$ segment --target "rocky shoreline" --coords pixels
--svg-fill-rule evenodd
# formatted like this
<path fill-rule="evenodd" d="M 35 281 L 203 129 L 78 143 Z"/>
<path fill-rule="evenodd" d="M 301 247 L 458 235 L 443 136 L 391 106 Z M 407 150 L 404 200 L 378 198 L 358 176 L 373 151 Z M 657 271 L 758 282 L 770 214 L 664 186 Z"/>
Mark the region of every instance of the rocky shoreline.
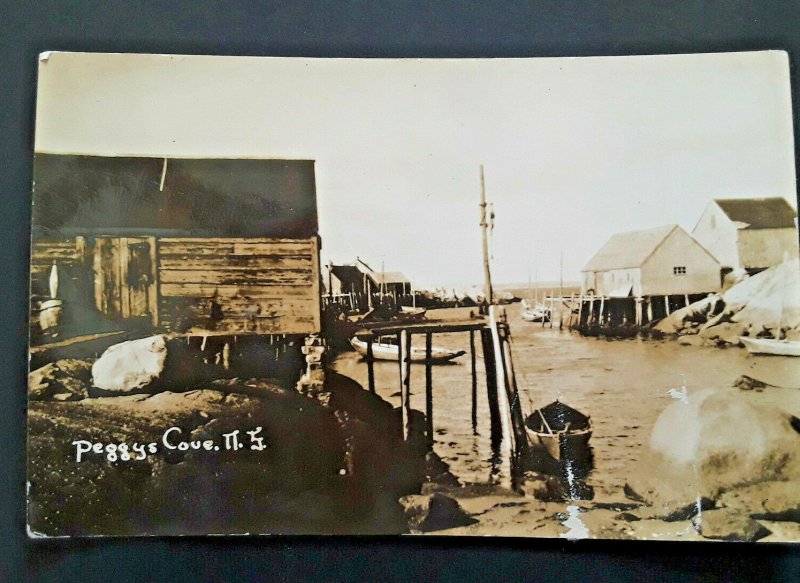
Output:
<path fill-rule="evenodd" d="M 323 391 L 302 393 L 279 378 L 258 377 L 245 380 L 229 375 L 225 378 L 199 380 L 180 388 L 163 367 L 136 390 L 113 393 L 95 386 L 92 371 L 98 364 L 90 360 L 71 359 L 51 363 L 31 373 L 29 390 L 28 459 L 29 532 L 31 536 L 249 534 L 395 534 L 409 531 L 400 498 L 420 493 L 427 474 L 442 471 L 422 446 L 422 439 L 403 441 L 399 411 L 348 378 L 329 372 Z M 257 429 L 263 447 L 226 447 L 234 431 L 241 438 Z"/>

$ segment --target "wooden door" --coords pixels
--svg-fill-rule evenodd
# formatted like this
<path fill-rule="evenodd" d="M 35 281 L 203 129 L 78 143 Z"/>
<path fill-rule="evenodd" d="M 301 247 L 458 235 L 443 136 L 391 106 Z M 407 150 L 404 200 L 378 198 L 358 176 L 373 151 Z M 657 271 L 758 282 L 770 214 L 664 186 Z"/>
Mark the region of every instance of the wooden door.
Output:
<path fill-rule="evenodd" d="M 153 326 L 158 325 L 156 241 L 154 237 L 97 237 L 94 256 L 95 304 L 98 309 L 112 319 L 148 319 Z"/>

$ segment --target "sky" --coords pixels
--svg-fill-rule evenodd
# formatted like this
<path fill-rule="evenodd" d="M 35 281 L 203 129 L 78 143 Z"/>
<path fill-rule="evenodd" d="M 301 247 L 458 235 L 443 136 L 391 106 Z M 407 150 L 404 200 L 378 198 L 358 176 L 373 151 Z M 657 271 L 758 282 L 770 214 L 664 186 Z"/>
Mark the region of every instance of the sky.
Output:
<path fill-rule="evenodd" d="M 520 59 L 321 59 L 67 53 L 46 53 L 40 57 L 35 150 L 48 153 L 172 157 L 314 159 L 323 262 L 351 262 L 358 256 L 389 271 L 403 271 L 418 287 L 463 286 L 483 281 L 479 222 L 480 166 L 484 166 L 487 197 L 497 214 L 491 240 L 493 281 L 500 283 L 559 280 L 574 281 L 596 250 L 615 232 L 676 223 L 691 231 L 711 198 L 783 196 L 797 207 L 788 56 L 783 51 L 629 57 Z"/>

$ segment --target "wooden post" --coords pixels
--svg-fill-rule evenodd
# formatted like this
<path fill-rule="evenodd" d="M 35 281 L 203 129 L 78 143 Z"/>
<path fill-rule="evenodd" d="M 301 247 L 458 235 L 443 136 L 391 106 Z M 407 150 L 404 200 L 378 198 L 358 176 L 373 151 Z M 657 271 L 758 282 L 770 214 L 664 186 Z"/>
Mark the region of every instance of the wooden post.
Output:
<path fill-rule="evenodd" d="M 491 279 L 488 240 L 487 230 L 489 226 L 487 220 L 485 184 L 483 164 L 480 167 L 480 174 L 481 196 L 480 200 L 481 218 L 480 226 L 482 231 L 483 265 L 484 266 L 485 286 L 484 294 L 487 302 L 490 306 L 493 302 L 493 293 Z"/>
<path fill-rule="evenodd" d="M 492 346 L 492 332 L 488 329 L 481 329 L 481 336 L 485 367 L 486 377 L 486 385 L 490 417 L 490 430 L 492 443 L 498 443 L 502 438 L 502 430 L 500 424 L 500 411 L 497 399 L 497 381 L 493 347 Z"/>
<path fill-rule="evenodd" d="M 598 322 L 601 327 L 603 326 L 605 321 L 604 310 L 605 296 L 603 295 L 601 296 L 600 305 L 600 311 L 598 317 Z"/>
<path fill-rule="evenodd" d="M 584 297 L 581 292 L 579 299 L 578 317 L 577 320 L 579 330 L 582 324 L 582 315 L 583 311 Z"/>
<path fill-rule="evenodd" d="M 504 328 L 504 337 L 502 342 L 505 361 L 506 381 L 506 386 L 509 404 L 512 428 L 515 440 L 515 453 L 518 454 L 524 453 L 527 449 L 528 444 L 527 437 L 516 378 L 510 341 L 510 334 L 507 327 Z"/>
<path fill-rule="evenodd" d="M 665 294 L 664 299 L 666 313 L 666 317 L 670 315 L 669 296 Z"/>
<path fill-rule="evenodd" d="M 511 425 L 511 416 L 507 390 L 506 367 L 504 361 L 503 352 L 498 325 L 498 319 L 496 316 L 496 306 L 490 304 L 489 309 L 491 333 L 494 353 L 496 354 L 495 361 L 498 390 L 497 395 L 498 406 L 500 413 L 500 417 L 502 436 L 502 451 L 506 460 L 510 460 L 514 447 L 513 435 Z M 507 476 L 510 477 L 510 471 Z"/>
<path fill-rule="evenodd" d="M 374 366 L 374 358 L 372 342 L 373 338 L 371 334 L 367 340 L 367 356 L 368 378 L 368 387 L 370 392 L 374 394 L 376 393 L 375 385 Z"/>
<path fill-rule="evenodd" d="M 642 326 L 642 298 L 635 298 L 635 323 L 637 327 Z"/>
<path fill-rule="evenodd" d="M 647 310 L 648 324 L 652 322 L 653 320 L 653 315 L 652 298 L 648 297 L 646 301 L 647 301 Z"/>
<path fill-rule="evenodd" d="M 411 341 L 410 334 L 404 329 L 400 334 L 399 356 L 401 375 L 401 401 L 403 428 L 403 435 L 405 440 L 409 438 L 410 415 L 411 410 L 410 401 L 410 368 L 411 362 L 410 357 Z"/>
<path fill-rule="evenodd" d="M 476 361 L 475 338 L 475 331 L 470 329 L 470 344 L 471 366 L 471 370 L 472 390 L 471 395 L 472 399 L 471 404 L 471 417 L 473 432 L 473 434 L 477 434 L 477 374 Z"/>
<path fill-rule="evenodd" d="M 690 295 L 686 294 L 684 296 L 685 302 L 685 306 L 688 307 L 690 305 L 689 296 Z"/>
<path fill-rule="evenodd" d="M 433 409 L 432 374 L 432 333 L 427 331 L 426 336 L 426 423 L 426 434 L 429 447 L 433 446 L 434 439 L 433 426 Z"/>
<path fill-rule="evenodd" d="M 587 319 L 587 326 L 591 326 L 593 322 L 594 318 L 594 295 L 593 291 L 590 295 L 589 304 L 589 313 Z"/>
<path fill-rule="evenodd" d="M 573 317 L 575 298 L 575 292 L 571 293 L 569 308 L 569 312 L 568 329 L 572 330 L 573 326 Z"/>

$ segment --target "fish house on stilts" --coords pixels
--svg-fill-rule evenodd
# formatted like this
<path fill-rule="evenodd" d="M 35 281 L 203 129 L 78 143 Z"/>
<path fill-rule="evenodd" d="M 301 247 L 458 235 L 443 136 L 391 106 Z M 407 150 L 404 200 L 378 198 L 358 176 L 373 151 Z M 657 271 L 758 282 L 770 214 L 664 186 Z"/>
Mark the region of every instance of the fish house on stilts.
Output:
<path fill-rule="evenodd" d="M 577 326 L 581 330 L 589 333 L 601 331 L 628 330 L 660 319 L 677 309 L 720 289 L 721 281 L 719 261 L 679 225 L 668 225 L 656 228 L 620 233 L 611 237 L 586 265 L 582 271 L 582 286 Z"/>

